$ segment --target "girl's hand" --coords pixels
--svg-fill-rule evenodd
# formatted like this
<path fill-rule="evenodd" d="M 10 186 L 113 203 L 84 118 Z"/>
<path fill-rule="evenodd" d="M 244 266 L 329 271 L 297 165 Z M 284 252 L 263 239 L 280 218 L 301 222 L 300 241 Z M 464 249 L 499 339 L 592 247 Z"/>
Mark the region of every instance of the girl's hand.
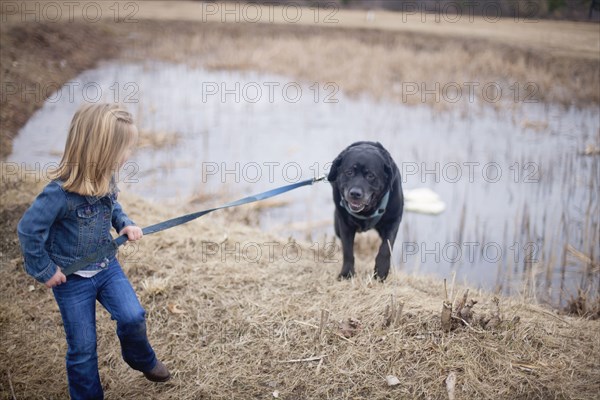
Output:
<path fill-rule="evenodd" d="M 56 272 L 49 280 L 45 282 L 45 286 L 48 288 L 52 288 L 66 282 L 67 280 L 66 276 L 63 274 L 60 268 L 58 268 Z"/>
<path fill-rule="evenodd" d="M 119 235 L 127 235 L 129 241 L 135 241 L 141 239 L 143 235 L 142 229 L 139 227 L 134 225 L 130 225 L 122 229 L 119 233 Z"/>

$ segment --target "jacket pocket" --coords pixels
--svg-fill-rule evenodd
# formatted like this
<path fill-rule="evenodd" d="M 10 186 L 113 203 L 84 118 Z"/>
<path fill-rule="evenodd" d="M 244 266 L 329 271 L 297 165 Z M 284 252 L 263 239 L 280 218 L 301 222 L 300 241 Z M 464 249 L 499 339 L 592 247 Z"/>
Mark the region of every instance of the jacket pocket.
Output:
<path fill-rule="evenodd" d="M 78 225 L 78 235 L 77 256 L 80 257 L 85 256 L 96 250 L 102 239 L 102 233 L 104 221 L 101 204 L 89 204 L 84 206 L 77 208 L 76 212 Z"/>
<path fill-rule="evenodd" d="M 77 215 L 81 222 L 89 224 L 89 223 L 93 222 L 93 219 L 98 215 L 100 211 L 100 207 L 96 205 L 87 205 L 77 209 Z"/>

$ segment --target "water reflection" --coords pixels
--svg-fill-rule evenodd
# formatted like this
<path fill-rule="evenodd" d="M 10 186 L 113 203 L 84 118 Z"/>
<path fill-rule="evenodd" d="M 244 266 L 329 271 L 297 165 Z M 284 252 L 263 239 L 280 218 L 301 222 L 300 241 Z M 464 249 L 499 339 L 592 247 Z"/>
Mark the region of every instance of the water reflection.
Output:
<path fill-rule="evenodd" d="M 391 153 L 402 171 L 404 189 L 429 188 L 440 195 L 448 208 L 438 216 L 406 213 L 394 254 L 395 264 L 406 269 L 448 277 L 455 270 L 459 281 L 510 292 L 527 287 L 543 297 L 550 295 L 555 302 L 582 282 L 592 283 L 598 291 L 598 271 L 590 272 L 599 255 L 599 157 L 579 154 L 589 145 L 600 145 L 600 124 L 597 110 L 561 109 L 535 104 L 500 109 L 472 105 L 441 112 L 427 106 L 413 107 L 362 97 L 350 99 L 332 85 L 298 82 L 284 76 L 196 69 L 170 64 L 126 64 L 108 63 L 79 76 L 35 114 L 18 135 L 10 161 L 45 164 L 59 160 L 71 116 L 84 100 L 122 101 L 135 115 L 142 134 L 142 145 L 120 177 L 124 187 L 157 202 L 178 205 L 195 198 L 210 199 L 216 195 L 227 200 L 325 173 L 331 160 L 347 145 L 358 140 L 380 141 Z M 331 192 L 329 185 L 318 185 L 285 195 L 286 205 L 262 211 L 260 221 L 262 229 L 316 241 L 322 233 L 333 234 Z"/>

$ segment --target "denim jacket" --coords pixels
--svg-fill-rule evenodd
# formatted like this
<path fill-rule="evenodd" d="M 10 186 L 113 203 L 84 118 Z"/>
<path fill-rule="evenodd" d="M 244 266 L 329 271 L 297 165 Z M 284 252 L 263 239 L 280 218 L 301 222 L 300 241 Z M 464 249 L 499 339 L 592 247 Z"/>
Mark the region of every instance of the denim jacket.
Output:
<path fill-rule="evenodd" d="M 94 252 L 112 240 L 110 232 L 111 225 L 118 233 L 125 227 L 134 224 L 123 211 L 117 200 L 118 189 L 103 197 L 83 196 L 63 189 L 60 181 L 55 180 L 49 183 L 26 211 L 19 222 L 17 229 L 26 271 L 38 281 L 44 283 L 55 274 L 58 266 L 65 267 L 80 258 Z M 87 266 L 83 270 L 94 271 L 103 269 L 111 260 L 107 259 Z"/>

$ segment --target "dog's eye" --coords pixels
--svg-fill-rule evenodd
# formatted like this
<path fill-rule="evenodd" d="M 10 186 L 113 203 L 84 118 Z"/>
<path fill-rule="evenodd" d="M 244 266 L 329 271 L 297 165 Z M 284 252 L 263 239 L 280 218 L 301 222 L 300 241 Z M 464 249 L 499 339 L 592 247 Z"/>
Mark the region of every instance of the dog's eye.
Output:
<path fill-rule="evenodd" d="M 345 171 L 346 176 L 350 177 L 354 175 L 354 170 L 350 169 Z"/>
<path fill-rule="evenodd" d="M 375 175 L 373 173 L 369 172 L 365 175 L 365 176 L 368 181 L 372 181 L 375 180 Z"/>

